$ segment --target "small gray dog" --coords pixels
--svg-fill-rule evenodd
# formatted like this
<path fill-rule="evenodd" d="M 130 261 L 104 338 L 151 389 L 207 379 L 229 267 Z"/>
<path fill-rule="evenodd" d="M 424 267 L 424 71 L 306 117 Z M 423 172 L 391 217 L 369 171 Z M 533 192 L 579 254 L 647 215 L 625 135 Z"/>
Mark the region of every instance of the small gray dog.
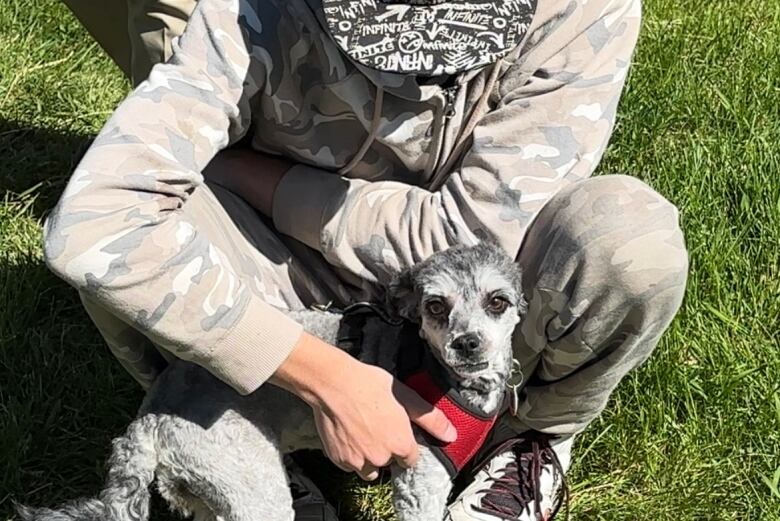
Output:
<path fill-rule="evenodd" d="M 175 510 L 198 521 L 293 521 L 294 515 L 282 455 L 300 449 L 322 449 L 310 407 L 291 393 L 267 384 L 248 396 L 241 396 L 199 366 L 177 360 L 163 372 L 147 395 L 138 416 L 123 436 L 114 440 L 106 484 L 98 498 L 73 501 L 58 510 L 20 507 L 20 515 L 28 521 L 146 521 L 149 511 L 149 486 L 156 477 L 158 491 Z M 520 270 L 496 245 L 483 243 L 470 247 L 454 247 L 435 255 L 397 276 L 388 289 L 388 315 L 402 317 L 425 342 L 428 359 L 433 360 L 447 385 L 478 413 L 495 416 L 500 409 L 513 365 L 511 336 L 526 307 L 522 294 Z M 451 473 L 435 454 L 426 434 L 416 431 L 421 453 L 415 468 L 392 466 L 393 504 L 400 521 L 441 521 L 452 486 Z M 359 359 L 394 373 L 402 351 L 410 348 L 399 322 L 375 313 L 365 314 L 360 325 Z M 328 342 L 344 345 L 346 314 L 320 310 L 289 312 L 308 331 Z"/>

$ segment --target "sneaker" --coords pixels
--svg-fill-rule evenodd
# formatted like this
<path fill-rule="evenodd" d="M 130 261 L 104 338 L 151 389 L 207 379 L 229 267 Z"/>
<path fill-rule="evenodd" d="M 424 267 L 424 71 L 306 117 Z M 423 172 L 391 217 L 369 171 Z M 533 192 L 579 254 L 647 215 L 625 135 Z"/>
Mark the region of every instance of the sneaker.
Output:
<path fill-rule="evenodd" d="M 563 504 L 569 499 L 565 481 L 565 474 L 570 466 L 573 437 L 562 439 L 531 431 L 520 436 L 509 439 L 497 447 L 477 465 L 473 479 L 448 508 L 444 521 L 552 521 Z"/>
<path fill-rule="evenodd" d="M 329 504 L 318 487 L 309 478 L 304 475 L 303 471 L 289 456 L 285 456 L 284 461 L 288 476 L 288 480 L 293 500 L 293 508 L 295 512 L 295 521 L 338 521 L 337 511 Z"/>

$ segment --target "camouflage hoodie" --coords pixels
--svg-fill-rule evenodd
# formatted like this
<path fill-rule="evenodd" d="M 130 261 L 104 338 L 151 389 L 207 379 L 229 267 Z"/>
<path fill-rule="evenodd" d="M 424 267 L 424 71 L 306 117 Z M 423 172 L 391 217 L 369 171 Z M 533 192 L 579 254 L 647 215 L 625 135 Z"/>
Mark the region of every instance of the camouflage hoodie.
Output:
<path fill-rule="evenodd" d="M 281 181 L 274 200 L 273 219 L 278 230 L 309 245 L 353 282 L 381 283 L 398 270 L 451 245 L 489 236 L 515 254 L 534 215 L 558 189 L 593 173 L 607 143 L 639 28 L 640 0 L 540 0 L 525 41 L 497 64 L 455 76 L 446 86 L 420 83 L 415 77 L 375 71 L 355 63 L 338 51 L 322 20 L 319 0 L 201 0 L 167 64 L 156 65 L 148 80 L 139 85 L 117 109 L 82 160 L 45 227 L 45 257 L 50 267 L 84 294 L 176 356 L 198 362 L 243 393 L 251 392 L 271 375 L 289 353 L 302 329 L 243 285 L 230 260 L 181 208 L 204 180 L 200 172 L 218 151 L 246 136 L 256 150 L 287 156 L 299 163 Z"/>

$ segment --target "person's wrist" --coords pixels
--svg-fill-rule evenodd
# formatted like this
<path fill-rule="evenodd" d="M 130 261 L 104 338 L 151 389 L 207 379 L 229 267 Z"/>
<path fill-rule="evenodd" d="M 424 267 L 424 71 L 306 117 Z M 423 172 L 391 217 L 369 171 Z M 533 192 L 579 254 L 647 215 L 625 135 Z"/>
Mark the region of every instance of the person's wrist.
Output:
<path fill-rule="evenodd" d="M 344 375 L 349 373 L 358 362 L 347 354 L 337 348 L 326 343 L 308 333 L 304 332 L 290 355 L 271 378 L 271 382 L 293 393 L 313 407 L 322 408 L 333 399 L 334 395 L 338 395 L 341 383 L 345 381 Z"/>

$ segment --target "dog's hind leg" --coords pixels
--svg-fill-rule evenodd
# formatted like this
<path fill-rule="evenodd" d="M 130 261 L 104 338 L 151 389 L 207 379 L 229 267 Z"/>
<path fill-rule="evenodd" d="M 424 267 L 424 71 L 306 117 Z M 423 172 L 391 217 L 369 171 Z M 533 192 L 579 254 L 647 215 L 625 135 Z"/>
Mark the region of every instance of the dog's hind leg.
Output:
<path fill-rule="evenodd" d="M 192 513 L 197 520 L 252 521 L 294 521 L 292 499 L 283 463 L 272 434 L 261 426 L 255 425 L 229 409 L 213 423 L 206 428 L 178 417 L 171 417 L 158 429 L 158 442 L 160 446 L 160 463 L 157 475 L 159 492 L 172 506 L 183 513 Z"/>
<path fill-rule="evenodd" d="M 157 465 L 157 458 L 154 442 L 154 433 L 158 419 L 153 415 L 148 415 L 138 419 L 131 424 L 124 435 L 114 440 L 112 454 L 107 466 L 108 474 L 104 488 L 97 498 L 77 500 L 64 505 L 58 509 L 19 507 L 18 512 L 23 521 L 144 521 L 148 520 L 150 494 L 148 488 L 154 478 Z"/>

